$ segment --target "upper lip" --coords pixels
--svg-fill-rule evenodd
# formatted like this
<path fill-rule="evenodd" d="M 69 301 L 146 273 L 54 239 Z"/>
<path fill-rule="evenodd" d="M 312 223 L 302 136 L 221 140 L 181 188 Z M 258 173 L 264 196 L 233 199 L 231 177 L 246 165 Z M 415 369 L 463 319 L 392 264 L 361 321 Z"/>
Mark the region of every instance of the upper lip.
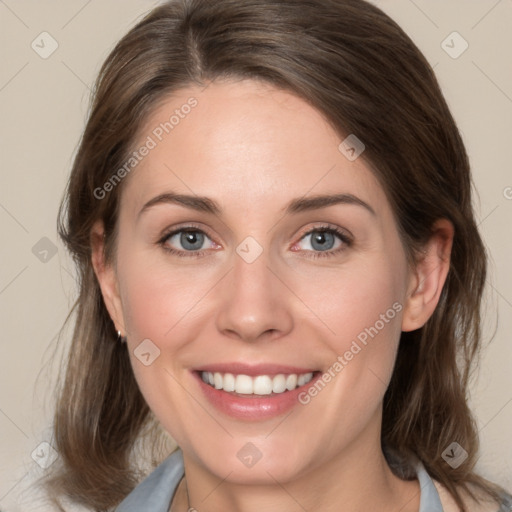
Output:
<path fill-rule="evenodd" d="M 287 365 L 281 365 L 272 363 L 251 365 L 239 362 L 234 362 L 230 363 L 221 363 L 204 365 L 194 370 L 198 372 L 209 372 L 213 373 L 217 372 L 222 373 L 229 373 L 237 375 L 241 374 L 250 376 L 288 374 L 300 374 L 313 373 L 318 370 L 308 368 L 291 366 Z"/>

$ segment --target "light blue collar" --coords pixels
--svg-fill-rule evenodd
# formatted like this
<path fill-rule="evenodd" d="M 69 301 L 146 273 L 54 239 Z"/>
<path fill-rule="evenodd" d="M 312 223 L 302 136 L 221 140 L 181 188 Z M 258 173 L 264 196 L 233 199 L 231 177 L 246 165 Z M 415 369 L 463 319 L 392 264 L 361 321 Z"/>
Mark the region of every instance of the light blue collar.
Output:
<path fill-rule="evenodd" d="M 419 512 L 444 512 L 439 495 L 434 483 L 421 462 L 416 463 L 416 472 L 421 491 Z"/>
<path fill-rule="evenodd" d="M 142 511 L 153 512 L 168 512 L 171 501 L 178 484 L 184 474 L 183 452 L 179 448 L 169 456 L 144 480 L 123 500 L 115 510 L 115 512 L 138 512 Z M 421 490 L 419 512 L 444 512 L 442 506 L 438 492 L 432 480 L 420 462 L 416 466 L 417 476 Z"/>
<path fill-rule="evenodd" d="M 169 456 L 121 502 L 114 512 L 168 512 L 170 504 L 176 488 L 184 473 L 184 465 L 182 452 L 179 448 Z"/>

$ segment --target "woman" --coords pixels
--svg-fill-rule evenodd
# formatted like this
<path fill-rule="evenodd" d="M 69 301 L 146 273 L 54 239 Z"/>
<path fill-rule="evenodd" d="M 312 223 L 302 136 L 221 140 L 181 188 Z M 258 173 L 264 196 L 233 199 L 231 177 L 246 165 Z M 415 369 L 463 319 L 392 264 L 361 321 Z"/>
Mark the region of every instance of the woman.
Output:
<path fill-rule="evenodd" d="M 480 299 L 486 275 L 486 256 L 472 211 L 469 163 L 461 138 L 428 63 L 404 32 L 379 9 L 361 0 L 218 0 L 176 0 L 156 8 L 118 43 L 100 71 L 93 106 L 74 164 L 61 214 L 60 234 L 76 259 L 81 278 L 74 339 L 55 417 L 55 440 L 64 465 L 49 483 L 54 495 L 66 495 L 94 509 L 175 511 L 194 510 L 379 510 L 383 511 L 508 510 L 511 496 L 474 473 L 479 438 L 466 399 L 469 372 L 480 343 Z M 179 445 L 140 486 L 142 463 L 137 442 L 165 440 L 165 432 Z"/>

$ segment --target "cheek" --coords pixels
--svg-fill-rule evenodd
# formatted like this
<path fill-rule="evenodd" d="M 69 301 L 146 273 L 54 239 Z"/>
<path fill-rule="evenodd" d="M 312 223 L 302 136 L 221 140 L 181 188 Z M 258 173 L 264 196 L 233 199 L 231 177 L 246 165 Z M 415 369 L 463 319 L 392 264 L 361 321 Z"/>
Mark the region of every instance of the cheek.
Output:
<path fill-rule="evenodd" d="M 121 289 L 131 363 L 138 386 L 148 405 L 164 428 L 171 433 L 174 439 L 184 446 L 187 438 L 183 433 L 193 431 L 195 426 L 188 424 L 187 416 L 181 413 L 189 408 L 190 397 L 178 382 L 183 382 L 184 372 L 180 355 L 190 339 L 196 335 L 193 330 L 195 326 L 191 321 L 202 290 L 193 287 L 198 285 L 179 272 L 171 272 L 166 268 L 153 264 L 146 258 L 138 258 L 134 255 L 119 264 L 120 275 L 125 275 Z"/>
<path fill-rule="evenodd" d="M 218 272 L 214 275 L 214 270 L 204 269 L 200 271 L 192 265 L 185 266 L 172 265 L 161 255 L 150 254 L 146 251 L 131 249 L 118 259 L 118 267 L 123 313 L 128 336 L 128 346 L 134 374 L 140 389 L 150 407 L 162 423 L 168 427 L 172 418 L 173 437 L 180 438 L 180 422 L 183 416 L 178 413 L 186 408 L 191 398 L 176 382 L 187 378 L 183 365 L 188 353 L 193 351 L 194 344 L 190 342 L 201 337 L 200 333 L 207 325 L 206 307 L 209 303 L 208 293 L 219 279 Z"/>
<path fill-rule="evenodd" d="M 378 258 L 372 258 L 372 262 L 362 260 L 336 270 L 317 272 L 308 279 L 298 279 L 294 289 L 299 297 L 303 298 L 307 306 L 317 318 L 320 331 L 326 334 L 332 348 L 341 353 L 349 349 L 352 341 L 357 340 L 363 343 L 378 331 L 379 338 L 395 338 L 400 331 L 400 312 L 403 308 L 404 288 L 404 269 L 392 258 L 383 254 Z"/>
<path fill-rule="evenodd" d="M 299 292 L 304 297 L 308 297 L 308 306 L 319 320 L 319 331 L 325 333 L 322 337 L 324 348 L 328 348 L 325 359 L 326 366 L 322 377 L 325 387 L 321 382 L 300 398 L 304 404 L 311 404 L 315 413 L 327 415 L 326 421 L 332 423 L 334 429 L 339 429 L 340 438 L 361 428 L 376 411 L 380 404 L 392 374 L 401 330 L 405 275 L 400 258 L 382 255 L 371 262 L 352 265 L 348 271 L 333 272 L 324 276 L 317 274 L 314 286 L 305 282 Z M 326 411 L 321 407 L 324 401 L 338 405 Z M 339 414 L 340 409 L 344 411 L 342 421 Z M 321 394 L 324 398 L 317 399 Z"/>
<path fill-rule="evenodd" d="M 177 265 L 170 266 L 163 257 L 156 257 L 141 250 L 139 255 L 135 254 L 119 262 L 120 274 L 126 277 L 121 280 L 121 293 L 123 300 L 123 309 L 127 330 L 134 339 L 151 338 L 158 344 L 171 345 L 176 338 L 173 333 L 181 328 L 182 321 L 189 322 L 189 317 L 193 318 L 201 308 L 201 300 L 212 286 L 211 281 L 212 277 L 208 271 L 199 271 L 202 278 L 198 279 L 198 271 L 191 266 L 187 268 L 181 268 Z"/>

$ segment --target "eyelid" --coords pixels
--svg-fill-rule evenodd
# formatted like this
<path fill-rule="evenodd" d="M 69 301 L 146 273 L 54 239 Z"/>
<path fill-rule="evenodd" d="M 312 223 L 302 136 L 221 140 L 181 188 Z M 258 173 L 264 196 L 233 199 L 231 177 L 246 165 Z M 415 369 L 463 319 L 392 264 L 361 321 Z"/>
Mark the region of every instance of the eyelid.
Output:
<path fill-rule="evenodd" d="M 168 239 L 177 234 L 183 232 L 191 231 L 192 232 L 198 232 L 202 233 L 211 240 L 214 245 L 219 245 L 215 240 L 215 238 L 209 233 L 209 229 L 193 222 L 184 222 L 184 223 L 176 225 L 164 230 L 155 243 L 168 253 L 181 257 L 186 257 L 191 258 L 205 255 L 205 254 L 212 249 L 205 249 L 194 251 L 187 251 L 173 248 L 166 243 Z"/>
<path fill-rule="evenodd" d="M 304 228 L 300 236 L 301 238 L 306 235 L 314 231 L 319 231 L 331 229 L 334 231 L 338 231 L 344 235 L 348 238 L 352 239 L 354 238 L 352 234 L 349 230 L 336 225 L 329 222 L 318 222 L 320 225 Z"/>
<path fill-rule="evenodd" d="M 351 242 L 355 239 L 351 232 L 346 229 L 333 224 L 327 223 L 320 223 L 320 226 L 315 226 L 306 228 L 299 236 L 299 241 L 307 235 L 317 231 L 334 231 L 339 235 L 344 237 Z"/>
<path fill-rule="evenodd" d="M 186 223 L 179 224 L 172 227 L 164 230 L 160 236 L 158 241 L 162 242 L 168 239 L 172 235 L 176 234 L 182 231 L 196 231 L 201 232 L 208 236 L 214 242 L 214 238 L 211 234 L 208 229 L 200 225 L 193 222 L 184 222 Z"/>
<path fill-rule="evenodd" d="M 339 256 L 347 250 L 353 245 L 354 239 L 353 235 L 347 230 L 331 224 L 329 223 L 324 223 L 320 226 L 311 227 L 301 234 L 298 241 L 293 244 L 292 247 L 299 243 L 307 236 L 315 232 L 327 232 L 338 238 L 340 242 L 340 247 L 323 251 L 305 250 L 298 250 L 293 252 L 303 252 L 305 258 L 314 260 L 321 259 L 335 258 L 335 257 Z"/>
<path fill-rule="evenodd" d="M 329 223 L 323 223 L 319 226 L 312 226 L 302 230 L 296 242 L 293 242 L 292 247 L 301 241 L 307 236 L 313 233 L 322 231 L 331 233 L 339 238 L 343 247 L 324 251 L 301 250 L 300 252 L 308 253 L 310 258 L 334 256 L 348 247 L 353 243 L 354 237 L 348 230 Z M 179 256 L 190 257 L 195 257 L 202 256 L 211 251 L 211 249 L 192 251 L 179 250 L 169 246 L 166 243 L 169 238 L 179 233 L 189 231 L 202 233 L 210 239 L 215 245 L 220 246 L 209 232 L 209 229 L 193 222 L 186 222 L 172 227 L 164 231 L 162 235 L 158 238 L 157 244 L 162 246 L 165 251 Z"/>

